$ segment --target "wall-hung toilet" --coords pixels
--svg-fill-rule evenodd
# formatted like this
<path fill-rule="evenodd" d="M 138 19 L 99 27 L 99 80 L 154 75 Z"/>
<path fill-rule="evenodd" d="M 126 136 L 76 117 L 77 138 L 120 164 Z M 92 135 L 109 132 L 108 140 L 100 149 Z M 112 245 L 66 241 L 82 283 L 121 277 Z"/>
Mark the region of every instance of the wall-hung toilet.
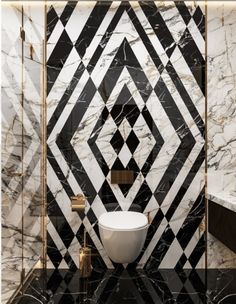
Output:
<path fill-rule="evenodd" d="M 138 212 L 126 211 L 115 211 L 105 213 L 100 216 L 98 221 L 99 229 L 100 234 L 103 245 L 107 253 L 111 260 L 117 263 L 130 263 L 134 261 L 139 255 L 141 251 L 145 241 L 147 233 L 148 227 L 148 222 L 147 217 L 143 214 Z"/>

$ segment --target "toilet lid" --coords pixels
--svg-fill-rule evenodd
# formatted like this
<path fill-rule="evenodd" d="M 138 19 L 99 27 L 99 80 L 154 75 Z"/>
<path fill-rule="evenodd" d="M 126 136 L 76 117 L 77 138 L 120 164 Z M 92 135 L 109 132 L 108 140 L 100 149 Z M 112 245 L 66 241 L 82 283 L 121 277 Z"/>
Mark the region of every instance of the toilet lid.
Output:
<path fill-rule="evenodd" d="M 138 212 L 126 211 L 115 211 L 113 212 L 108 212 L 101 215 L 98 220 L 99 224 L 106 228 L 118 230 L 132 230 L 141 228 L 146 226 L 148 223 L 147 217 L 143 214 Z"/>

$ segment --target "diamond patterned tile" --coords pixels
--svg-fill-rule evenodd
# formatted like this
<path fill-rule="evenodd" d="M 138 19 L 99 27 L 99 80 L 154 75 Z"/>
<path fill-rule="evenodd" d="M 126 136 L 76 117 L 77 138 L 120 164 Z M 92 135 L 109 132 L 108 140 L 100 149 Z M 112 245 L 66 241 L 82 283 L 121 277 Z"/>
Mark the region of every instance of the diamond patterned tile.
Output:
<path fill-rule="evenodd" d="M 52 48 L 48 62 L 49 102 L 58 93 L 57 80 L 61 74 L 66 79 L 66 59 L 78 66 L 65 82 L 64 93 L 57 106 L 51 107 L 49 129 L 50 139 L 55 138 L 54 145 L 49 141 L 48 158 L 59 184 L 64 188 L 68 196 L 76 194 L 74 189 L 79 189 L 87 198 L 90 206 L 76 236 L 81 245 L 83 228 L 88 229 L 91 245 L 97 256 L 97 261 L 104 267 L 114 267 L 100 242 L 97 226 L 91 226 L 102 212 L 106 212 L 108 204 L 113 203 L 120 209 L 128 209 L 134 204 L 140 205 L 143 211 L 152 209 L 152 221 L 143 250 L 133 265 L 126 267 L 159 267 L 168 265 L 168 253 L 171 257 L 169 263 L 179 269 L 188 263 L 194 269 L 204 252 L 204 240 L 193 241 L 193 237 L 204 215 L 204 204 L 200 188 L 193 193 L 197 198 L 192 207 L 181 213 L 181 206 L 187 204 L 183 200 L 189 187 L 196 181 L 196 175 L 201 186 L 204 178 L 200 170 L 204 158 L 201 150 L 204 144 L 204 63 L 202 51 L 204 44 L 203 14 L 200 8 L 178 2 L 159 8 L 158 2 L 146 3 L 123 2 L 119 3 L 90 2 L 84 6 L 80 2 L 65 5 L 59 12 L 57 7 L 51 6 L 48 11 L 49 19 L 49 40 L 57 37 Z M 110 180 L 110 170 L 132 170 L 134 174 L 134 185 L 111 185 Z M 69 267 L 74 268 L 73 253 L 68 239 L 68 250 L 61 252 L 57 258 L 56 268 L 60 259 L 64 259 Z M 194 244 L 191 253 L 185 257 L 184 251 L 190 243 Z M 174 181 L 179 178 L 183 183 L 178 190 Z M 176 226 L 172 220 L 180 216 L 181 219 Z M 68 225 L 72 225 L 72 221 L 67 214 L 66 220 Z M 63 201 L 58 199 L 58 208 L 63 208 Z M 76 101 L 70 102 L 70 96 L 76 95 Z M 63 230 L 57 233 L 63 238 Z M 53 256 L 49 249 L 50 260 Z M 56 225 L 52 216 L 52 224 Z M 60 22 L 60 28 L 56 25 Z"/>

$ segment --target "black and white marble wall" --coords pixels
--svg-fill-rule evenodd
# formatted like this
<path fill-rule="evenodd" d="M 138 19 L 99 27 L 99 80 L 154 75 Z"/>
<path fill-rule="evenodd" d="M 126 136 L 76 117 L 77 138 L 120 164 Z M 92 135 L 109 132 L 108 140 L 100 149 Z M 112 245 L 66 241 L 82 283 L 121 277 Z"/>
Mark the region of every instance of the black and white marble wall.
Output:
<path fill-rule="evenodd" d="M 236 78 L 236 7 L 234 3 L 230 2 L 209 4 L 208 9 L 208 157 L 208 193 L 210 199 L 224 206 L 229 209 L 236 211 L 236 88 L 235 84 Z M 229 268 L 236 267 L 236 254 L 231 251 L 209 234 L 208 237 L 208 267 L 213 268 L 221 267 L 222 268 Z"/>
<path fill-rule="evenodd" d="M 42 103 L 41 84 L 41 76 L 43 65 L 42 59 L 44 26 L 44 7 L 25 4 L 7 3 L 2 5 L 2 113 L 2 240 L 2 304 L 8 300 L 20 284 L 22 269 L 26 274 L 38 261 L 41 254 L 42 241 L 41 236 L 41 173 L 40 169 L 41 163 L 41 107 Z M 25 40 L 21 40 L 21 27 L 25 33 Z"/>
<path fill-rule="evenodd" d="M 196 3 L 172 2 L 105 2 L 80 2 L 56 3 L 48 6 L 47 23 L 47 74 L 48 94 L 47 98 L 48 134 L 47 170 L 48 188 L 48 267 L 75 269 L 79 267 L 78 255 L 79 249 L 83 243 L 82 239 L 84 228 L 88 231 L 90 244 L 95 254 L 93 261 L 94 267 L 111 268 L 116 267 L 106 254 L 100 240 L 96 223 L 98 217 L 107 210 L 107 203 L 115 203 L 118 208 L 128 211 L 134 203 L 140 205 L 143 212 L 150 212 L 152 222 L 149 229 L 143 251 L 132 266 L 149 270 L 160 268 L 187 268 L 204 267 L 205 238 L 203 229 L 199 228 L 204 218 L 204 119 L 205 111 L 204 82 L 205 30 L 204 7 Z M 134 171 L 135 179 L 132 185 L 111 185 L 111 173 L 113 169 Z M 87 198 L 87 205 L 85 214 L 81 216 L 75 212 L 71 212 L 70 197 L 82 192 Z"/>

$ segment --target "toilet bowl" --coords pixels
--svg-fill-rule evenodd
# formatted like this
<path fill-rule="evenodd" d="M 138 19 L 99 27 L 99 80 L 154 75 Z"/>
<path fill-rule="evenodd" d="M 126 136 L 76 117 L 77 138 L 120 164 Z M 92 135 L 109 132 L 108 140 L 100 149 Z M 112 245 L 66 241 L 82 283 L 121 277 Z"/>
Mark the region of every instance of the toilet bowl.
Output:
<path fill-rule="evenodd" d="M 143 214 L 138 212 L 126 211 L 116 211 L 104 213 L 100 216 L 98 221 L 100 236 L 104 247 L 107 253 L 111 260 L 117 263 L 130 263 L 134 261 L 139 255 L 141 251 L 145 241 L 147 233 L 148 227 L 148 222 L 147 217 Z"/>

